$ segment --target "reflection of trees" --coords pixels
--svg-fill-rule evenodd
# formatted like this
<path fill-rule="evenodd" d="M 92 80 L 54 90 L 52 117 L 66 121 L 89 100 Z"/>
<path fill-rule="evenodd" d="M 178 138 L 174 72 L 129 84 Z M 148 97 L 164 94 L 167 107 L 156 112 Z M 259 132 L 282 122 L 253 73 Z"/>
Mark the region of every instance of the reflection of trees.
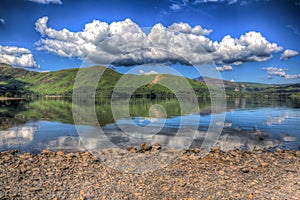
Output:
<path fill-rule="evenodd" d="M 0 102 L 0 129 L 5 129 L 25 123 L 29 121 L 36 121 L 40 120 L 51 121 L 55 121 L 70 124 L 74 124 L 72 109 L 72 99 L 37 99 L 32 101 L 11 101 L 8 105 L 4 102 Z M 129 106 L 122 99 L 118 100 L 115 110 L 117 111 L 120 119 L 125 116 L 124 114 L 128 106 L 131 117 L 149 117 L 149 110 L 152 105 L 159 104 L 164 108 L 168 117 L 184 115 L 195 112 L 200 109 L 200 114 L 206 114 L 215 113 L 213 108 L 211 108 L 209 99 L 198 99 L 199 109 L 195 108 L 190 99 L 182 100 L 181 106 L 176 98 L 166 99 L 162 100 L 158 99 L 153 99 L 155 100 L 134 98 L 130 100 Z M 250 98 L 245 98 L 241 99 L 237 98 L 227 98 L 227 110 L 238 109 L 252 109 L 264 107 L 279 107 L 284 105 L 292 107 L 298 106 L 293 101 L 286 99 L 285 101 L 256 99 Z M 106 98 L 96 99 L 95 108 L 97 118 L 101 126 L 111 123 L 118 119 L 114 119 L 111 108 L 111 99 Z M 92 114 L 94 110 L 94 106 L 84 106 L 77 109 L 85 113 L 89 110 Z M 91 124 L 89 121 L 87 124 Z M 76 109 L 76 104 L 74 105 Z"/>
<path fill-rule="evenodd" d="M 28 120 L 21 116 L 20 117 L 16 117 L 18 113 L 23 111 L 26 109 L 24 105 L 27 103 L 23 101 L 9 101 L 9 103 L 6 101 L 0 101 L 0 130 L 8 129 L 9 128 L 17 125 L 26 123 L 26 121 Z"/>
<path fill-rule="evenodd" d="M 115 119 L 112 113 L 110 99 L 105 99 L 97 100 L 95 107 L 97 117 L 101 126 L 109 123 L 113 123 L 115 120 L 122 119 L 127 117 L 126 113 L 129 105 L 129 111 L 131 117 L 149 117 L 149 111 L 152 105 L 158 104 L 162 106 L 165 110 L 168 117 L 178 116 L 196 112 L 200 109 L 193 107 L 194 103 L 191 103 L 189 99 L 183 100 L 180 106 L 180 104 L 176 98 L 166 99 L 162 100 L 156 99 L 154 100 L 146 99 L 135 98 L 130 100 L 129 104 L 125 100 L 119 99 L 114 105 L 115 116 L 119 119 Z M 80 122 L 87 122 L 88 125 L 96 125 L 98 122 L 91 121 L 94 119 L 93 114 L 94 108 L 88 99 L 86 104 L 91 106 L 80 107 L 75 105 L 74 104 L 76 112 L 82 114 Z M 200 108 L 206 107 L 209 102 L 205 101 L 201 101 Z M 85 104 L 81 102 L 81 106 Z"/>
<path fill-rule="evenodd" d="M 50 121 L 54 121 L 71 124 L 74 124 L 72 109 L 72 99 L 38 99 L 31 101 L 11 101 L 9 105 L 0 102 L 0 129 L 5 129 L 25 123 L 28 121 L 36 121 L 41 120 Z M 188 114 L 196 111 L 197 109 L 193 107 L 189 100 L 182 102 L 183 110 L 176 98 L 164 100 L 136 99 L 131 99 L 128 105 L 120 99 L 116 109 L 121 114 L 117 116 L 123 116 L 122 114 L 129 105 L 129 109 L 131 117 L 141 116 L 144 117 L 149 117 L 149 110 L 152 105 L 158 104 L 164 107 L 168 117 L 177 116 L 184 114 Z M 98 120 L 101 126 L 112 123 L 117 119 L 114 119 L 111 108 L 111 99 L 105 98 L 97 99 L 95 105 L 95 109 Z M 88 111 L 92 113 L 94 110 L 94 106 L 86 106 L 78 108 L 84 113 Z M 200 109 L 207 106 L 209 103 L 207 101 L 199 100 L 200 104 Z M 185 112 L 181 113 L 184 109 Z M 86 123 L 91 125 L 90 122 Z M 76 104 L 74 105 L 76 109 Z"/>
<path fill-rule="evenodd" d="M 254 98 L 227 98 L 227 108 L 228 110 L 241 109 L 255 109 L 265 107 L 279 107 L 286 106 L 290 107 L 295 108 L 299 107 L 299 102 L 293 100 L 288 98 L 279 100 L 280 99 Z"/>
<path fill-rule="evenodd" d="M 7 129 L 11 127 L 23 124 L 29 121 L 45 120 L 48 121 L 57 121 L 66 123 L 70 123 L 72 120 L 71 106 L 71 102 L 66 101 L 62 100 L 48 100 L 38 99 L 40 100 L 28 101 L 12 101 L 8 104 L 0 103 L 1 106 L 0 111 L 0 130 Z"/>

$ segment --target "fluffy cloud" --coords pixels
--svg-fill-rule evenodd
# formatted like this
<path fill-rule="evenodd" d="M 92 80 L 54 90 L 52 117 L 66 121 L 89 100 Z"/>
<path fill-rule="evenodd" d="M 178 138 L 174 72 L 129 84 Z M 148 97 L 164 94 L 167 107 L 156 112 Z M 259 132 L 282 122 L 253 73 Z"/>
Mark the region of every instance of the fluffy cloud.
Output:
<path fill-rule="evenodd" d="M 223 3 L 229 5 L 235 4 L 237 3 L 241 3 L 239 4 L 243 5 L 247 4 L 247 1 L 243 0 L 197 0 L 193 1 L 189 4 L 195 5 L 199 4 L 212 3 Z M 184 1 L 186 0 L 182 0 Z"/>
<path fill-rule="evenodd" d="M 286 74 L 285 69 L 273 67 L 268 67 L 266 68 L 261 68 L 266 71 L 268 71 L 266 72 L 270 75 L 274 75 L 284 77 Z"/>
<path fill-rule="evenodd" d="M 291 75 L 286 73 L 287 69 L 285 69 L 274 67 L 269 67 L 265 68 L 262 68 L 262 70 L 268 71 L 266 72 L 270 75 L 269 76 L 268 78 L 271 79 L 273 75 L 274 76 L 278 76 L 288 79 L 293 79 L 300 78 L 300 74 L 295 74 Z"/>
<path fill-rule="evenodd" d="M 144 75 L 153 75 L 160 74 L 156 71 L 152 70 L 148 72 L 146 72 L 143 70 L 139 70 L 139 74 Z"/>
<path fill-rule="evenodd" d="M 288 49 L 286 50 L 281 54 L 280 59 L 283 60 L 288 59 L 294 56 L 298 55 L 298 52 L 293 50 Z"/>
<path fill-rule="evenodd" d="M 170 10 L 174 11 L 178 11 L 187 8 L 195 7 L 196 9 L 199 5 L 209 3 L 220 4 L 220 5 L 223 4 L 228 5 L 235 4 L 239 2 L 242 5 L 247 5 L 245 4 L 249 3 L 244 0 L 169 0 L 171 4 L 170 9 Z"/>
<path fill-rule="evenodd" d="M 5 20 L 2 18 L 0 18 L 0 24 L 5 24 Z"/>
<path fill-rule="evenodd" d="M 300 78 L 300 74 L 294 74 L 292 75 L 285 75 L 285 78 L 290 79 L 295 79 Z"/>
<path fill-rule="evenodd" d="M 172 4 L 170 7 L 170 9 L 176 11 L 181 9 L 181 6 L 178 4 Z"/>
<path fill-rule="evenodd" d="M 33 55 L 32 55 L 30 50 L 23 48 L 14 47 L 10 46 L 0 46 L 0 63 L 3 63 L 8 64 L 14 66 L 20 67 L 39 68 L 39 66 L 34 59 Z"/>
<path fill-rule="evenodd" d="M 61 5 L 62 4 L 61 0 L 26 0 L 29 1 L 41 4 L 51 4 L 52 3 L 53 4 L 57 4 Z"/>
<path fill-rule="evenodd" d="M 168 29 L 177 33 L 193 34 L 196 35 L 208 35 L 213 31 L 210 29 L 204 29 L 200 26 L 198 25 L 192 28 L 189 24 L 185 23 L 173 23 L 172 25 L 168 27 Z"/>
<path fill-rule="evenodd" d="M 283 48 L 279 46 L 275 43 L 270 43 L 266 38 L 262 36 L 262 34 L 258 32 L 251 31 L 243 35 L 241 35 L 239 39 L 232 38 L 230 35 L 225 36 L 220 43 L 215 42 L 216 49 L 217 49 L 215 54 L 217 63 L 230 64 L 240 64 L 244 62 L 258 62 L 265 61 L 271 58 L 273 53 L 277 52 L 282 51 Z"/>
<path fill-rule="evenodd" d="M 232 66 L 228 65 L 224 65 L 221 67 L 216 67 L 216 70 L 221 72 L 224 71 L 232 71 L 233 70 Z"/>
<path fill-rule="evenodd" d="M 233 38 L 227 34 L 220 42 L 211 40 L 207 36 L 212 30 L 202 28 L 201 26 L 192 27 L 186 23 L 175 23 L 167 27 L 160 24 L 155 24 L 148 35 L 135 23 L 129 19 L 109 24 L 108 23 L 95 20 L 90 23 L 86 24 L 84 29 L 79 32 L 72 32 L 66 29 L 58 30 L 52 29 L 47 26 L 48 17 L 44 17 L 37 20 L 36 25 L 36 29 L 44 37 L 36 43 L 38 50 L 44 50 L 66 57 L 77 57 L 84 60 L 87 56 L 90 61 L 100 64 L 108 64 L 112 62 L 116 65 L 130 65 L 152 63 L 161 63 L 166 62 L 188 64 L 201 64 L 214 62 L 218 64 L 228 65 L 233 64 L 240 64 L 244 62 L 258 62 L 267 60 L 271 58 L 273 53 L 282 51 L 282 47 L 268 41 L 261 33 L 251 31 L 237 38 Z"/>

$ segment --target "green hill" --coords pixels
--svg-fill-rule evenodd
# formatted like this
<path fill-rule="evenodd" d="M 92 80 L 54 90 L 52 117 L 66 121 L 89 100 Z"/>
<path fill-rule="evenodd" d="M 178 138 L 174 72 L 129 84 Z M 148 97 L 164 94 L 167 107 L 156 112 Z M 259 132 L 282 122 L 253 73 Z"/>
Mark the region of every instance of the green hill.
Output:
<path fill-rule="evenodd" d="M 134 95 L 140 97 L 155 97 L 159 96 L 164 97 L 173 96 L 173 92 L 162 85 L 172 85 L 180 94 L 185 95 L 187 91 L 183 84 L 186 80 L 199 95 L 208 94 L 206 85 L 198 81 L 177 76 L 161 74 L 157 75 L 133 75 L 131 74 L 125 75 L 115 72 L 114 70 L 99 66 L 92 67 L 86 68 L 80 70 L 83 75 L 81 80 L 86 81 L 83 85 L 86 85 L 94 74 L 94 78 L 99 78 L 98 74 L 103 73 L 96 89 L 96 95 L 110 97 L 115 86 L 121 78 L 127 81 L 121 84 L 121 87 L 127 88 L 127 89 L 136 85 L 141 85 L 139 88 L 134 88 L 135 92 Z M 12 96 L 16 97 L 33 96 L 71 96 L 74 88 L 74 84 L 78 70 L 79 69 L 69 69 L 52 72 L 34 72 L 18 68 L 14 68 L 8 65 L 0 64 L 0 96 Z M 127 90 L 123 89 L 119 95 L 125 94 Z M 145 82 L 148 84 L 139 84 Z"/>
<path fill-rule="evenodd" d="M 223 82 L 227 97 L 244 97 L 265 98 L 285 98 L 300 99 L 300 83 L 292 84 L 264 84 L 260 83 L 240 82 L 233 82 L 224 80 Z M 198 77 L 200 78 L 193 79 L 200 82 L 205 83 L 203 77 Z M 217 80 L 213 81 L 217 84 L 222 82 Z"/>
<path fill-rule="evenodd" d="M 135 91 L 133 96 L 150 98 L 161 97 L 174 97 L 174 89 L 182 96 L 189 96 L 189 93 L 195 91 L 198 97 L 203 96 L 209 97 L 209 92 L 203 78 L 198 78 L 194 80 L 179 76 L 165 74 L 151 75 L 138 75 L 128 74 L 124 75 L 107 68 L 100 66 L 93 66 L 95 67 L 84 68 L 80 70 L 82 81 L 82 85 L 88 85 L 89 81 L 98 79 L 100 74 L 104 73 L 96 86 L 96 95 L 101 96 L 110 97 L 113 91 L 117 96 L 130 95 L 129 90 Z M 51 72 L 34 72 L 19 68 L 14 68 L 5 64 L 0 64 L 0 96 L 22 97 L 31 96 L 72 96 L 75 80 L 79 69 L 69 69 Z M 267 98 L 287 98 L 300 99 L 300 84 L 289 84 L 277 85 L 253 83 L 245 83 L 224 81 L 225 90 L 228 97 L 244 97 Z M 116 85 L 120 80 L 126 80 L 117 86 L 120 87 L 118 91 L 114 90 Z M 222 84 L 222 81 L 216 80 L 214 84 Z M 192 87 L 193 91 L 187 89 L 186 84 Z M 90 86 L 95 88 L 95 85 Z"/>

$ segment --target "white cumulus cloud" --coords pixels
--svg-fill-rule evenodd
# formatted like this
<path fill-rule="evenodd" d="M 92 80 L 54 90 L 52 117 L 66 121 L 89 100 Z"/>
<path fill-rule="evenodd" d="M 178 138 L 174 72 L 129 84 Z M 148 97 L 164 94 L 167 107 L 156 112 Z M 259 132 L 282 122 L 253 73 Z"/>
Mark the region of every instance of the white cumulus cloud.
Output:
<path fill-rule="evenodd" d="M 153 75 L 160 74 L 158 72 L 153 70 L 146 72 L 143 70 L 139 70 L 139 74 L 144 75 Z"/>
<path fill-rule="evenodd" d="M 300 78 L 300 74 L 294 74 L 292 75 L 285 75 L 285 78 L 290 79 L 295 79 Z"/>
<path fill-rule="evenodd" d="M 61 0 L 26 0 L 28 1 L 35 2 L 33 3 L 46 4 L 52 4 L 50 3 L 54 4 L 58 4 L 61 5 L 62 4 Z"/>
<path fill-rule="evenodd" d="M 83 30 L 78 32 L 72 32 L 67 29 L 57 30 L 47 27 L 48 17 L 42 17 L 36 21 L 36 30 L 41 33 L 42 37 L 36 44 L 38 50 L 44 50 L 65 57 L 76 57 L 83 60 L 88 56 L 88 59 L 99 64 L 108 64 L 112 62 L 116 65 L 129 65 L 166 62 L 188 64 L 201 64 L 214 62 L 223 65 L 240 64 L 244 62 L 259 62 L 267 60 L 271 58 L 273 53 L 280 52 L 283 48 L 276 44 L 268 41 L 261 33 L 252 31 L 246 33 L 238 38 L 233 38 L 227 34 L 220 42 L 211 40 L 208 36 L 213 30 L 202 28 L 200 25 L 192 27 L 186 23 L 175 23 L 167 27 L 159 23 L 154 25 L 148 35 L 135 23 L 129 19 L 122 21 L 114 22 L 110 24 L 98 20 L 94 20 L 90 23 L 86 24 Z"/>
<path fill-rule="evenodd" d="M 250 31 L 245 34 L 240 36 L 240 38 L 233 38 L 229 35 L 225 36 L 220 43 L 215 42 L 216 49 L 217 49 L 215 54 L 217 63 L 230 64 L 240 64 L 244 62 L 258 62 L 265 61 L 271 58 L 273 53 L 279 52 L 283 50 L 283 48 L 279 46 L 275 43 L 271 43 L 259 32 Z"/>
<path fill-rule="evenodd" d="M 0 63 L 3 63 L 18 67 L 38 68 L 39 68 L 39 66 L 36 62 L 30 50 L 24 48 L 20 48 L 11 46 L 0 46 Z"/>
<path fill-rule="evenodd" d="M 281 54 L 280 59 L 283 60 L 288 59 L 295 56 L 299 54 L 298 52 L 293 50 L 288 49 L 286 50 Z"/>
<path fill-rule="evenodd" d="M 269 75 L 268 78 L 271 79 L 272 79 L 273 76 L 277 76 L 288 79 L 295 79 L 300 78 L 300 74 L 288 74 L 285 72 L 289 69 L 285 69 L 274 67 L 266 67 L 268 68 L 263 68 L 261 69 L 267 71 L 268 75 Z"/>
<path fill-rule="evenodd" d="M 176 11 L 181 9 L 181 6 L 178 4 L 172 4 L 170 7 L 170 9 Z"/>
<path fill-rule="evenodd" d="M 177 33 L 183 33 L 187 34 L 202 35 L 208 35 L 213 31 L 210 29 L 204 29 L 200 26 L 198 25 L 192 28 L 189 24 L 180 22 L 182 23 L 174 23 L 168 27 L 168 29 Z"/>
<path fill-rule="evenodd" d="M 240 3 L 242 5 L 247 4 L 247 1 L 243 0 L 195 0 L 193 3 L 194 5 L 208 3 L 223 3 L 228 5 L 237 4 L 235 3 Z"/>
<path fill-rule="evenodd" d="M 266 71 L 268 71 L 266 72 L 270 75 L 274 75 L 284 77 L 286 74 L 285 69 L 274 67 L 268 67 L 266 68 L 261 68 Z"/>
<path fill-rule="evenodd" d="M 224 71 L 232 71 L 233 70 L 232 66 L 228 65 L 224 65 L 221 67 L 216 67 L 216 70 L 221 72 Z"/>

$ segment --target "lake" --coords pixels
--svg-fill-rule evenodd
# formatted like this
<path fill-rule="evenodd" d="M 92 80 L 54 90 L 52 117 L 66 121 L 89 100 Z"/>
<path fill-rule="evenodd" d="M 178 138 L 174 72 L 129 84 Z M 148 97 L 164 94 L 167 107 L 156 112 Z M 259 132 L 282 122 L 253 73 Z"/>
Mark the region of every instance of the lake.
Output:
<path fill-rule="evenodd" d="M 44 99 L 26 100 L 0 101 L 0 151 L 15 149 L 37 153 L 44 149 L 69 151 L 86 150 L 95 150 L 113 147 L 126 148 L 130 146 L 136 146 L 143 142 L 159 143 L 167 147 L 177 148 L 202 147 L 205 141 L 219 147 L 225 151 L 236 149 L 252 150 L 258 148 L 267 148 L 272 150 L 278 147 L 282 149 L 298 149 L 300 145 L 300 103 L 291 100 L 245 99 L 236 98 L 227 100 L 226 112 L 219 113 L 212 110 L 210 100 L 204 99 L 198 99 L 199 108 L 189 107 L 188 101 L 184 113 L 176 99 L 157 100 L 141 99 L 131 99 L 128 105 L 121 100 L 114 110 L 120 113 L 117 117 L 112 111 L 110 99 L 100 99 L 94 106 L 95 113 L 98 120 L 92 122 L 83 120 L 75 125 L 72 110 L 77 105 L 72 105 L 72 99 Z M 212 132 L 215 125 L 223 125 L 221 135 Z M 215 117 L 225 117 L 225 121 L 211 121 Z M 129 108 L 130 117 L 121 115 Z M 215 134 L 216 138 L 208 137 L 211 133 Z M 79 108 L 86 112 L 89 108 Z"/>

